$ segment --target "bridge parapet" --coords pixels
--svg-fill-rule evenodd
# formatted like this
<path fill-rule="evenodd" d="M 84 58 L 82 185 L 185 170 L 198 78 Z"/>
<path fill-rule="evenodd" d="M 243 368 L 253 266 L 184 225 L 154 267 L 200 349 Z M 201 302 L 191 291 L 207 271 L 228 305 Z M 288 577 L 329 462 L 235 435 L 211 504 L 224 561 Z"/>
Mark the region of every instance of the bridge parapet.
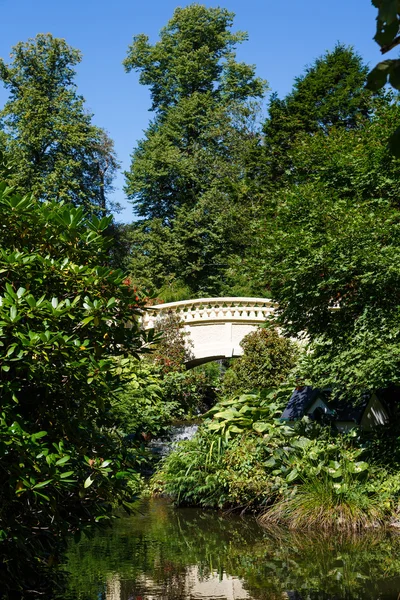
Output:
<path fill-rule="evenodd" d="M 263 323 L 274 311 L 277 305 L 268 299 L 262 298 L 232 297 L 224 297 L 220 298 L 206 298 L 187 300 L 156 305 L 148 308 L 143 318 L 143 326 L 145 329 L 154 327 L 156 321 L 164 315 L 172 311 L 178 315 L 183 323 L 190 325 L 194 325 L 203 323 L 222 322 L 227 323 L 232 322 L 245 323 L 254 325 Z"/>

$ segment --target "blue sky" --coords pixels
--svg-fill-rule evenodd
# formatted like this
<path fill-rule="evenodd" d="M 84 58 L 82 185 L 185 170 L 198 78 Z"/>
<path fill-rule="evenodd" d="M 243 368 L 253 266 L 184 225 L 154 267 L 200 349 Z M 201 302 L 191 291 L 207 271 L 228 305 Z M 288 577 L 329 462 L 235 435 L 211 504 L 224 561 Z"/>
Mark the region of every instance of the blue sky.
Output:
<path fill-rule="evenodd" d="M 94 122 L 106 129 L 114 140 L 123 171 L 129 168 L 131 153 L 151 117 L 149 91 L 138 83 L 138 75 L 134 73 L 126 74 L 121 64 L 134 34 L 146 33 L 154 43 L 157 39 L 158 33 L 172 15 L 176 6 L 185 6 L 191 3 L 176 0 L 26 0 L 0 0 L 0 56 L 6 60 L 13 45 L 37 34 L 50 32 L 55 36 L 65 38 L 69 44 L 82 50 L 83 60 L 79 66 L 77 78 L 78 90 L 86 99 L 88 110 L 94 113 Z M 236 13 L 234 29 L 247 30 L 250 39 L 238 48 L 238 59 L 256 65 L 258 75 L 268 81 L 270 88 L 281 96 L 290 91 L 295 76 L 301 74 L 305 65 L 312 63 L 314 59 L 333 47 L 337 41 L 353 46 L 372 67 L 380 60 L 379 48 L 373 41 L 376 11 L 369 0 L 336 0 L 332 3 L 325 0 L 224 0 L 213 2 L 199 1 L 208 6 L 222 6 Z M 121 172 L 116 183 L 115 197 L 125 208 L 117 220 L 128 222 L 133 220 L 132 208 L 125 198 L 122 190 L 124 178 Z M 0 87 L 0 105 L 7 99 L 5 93 Z"/>

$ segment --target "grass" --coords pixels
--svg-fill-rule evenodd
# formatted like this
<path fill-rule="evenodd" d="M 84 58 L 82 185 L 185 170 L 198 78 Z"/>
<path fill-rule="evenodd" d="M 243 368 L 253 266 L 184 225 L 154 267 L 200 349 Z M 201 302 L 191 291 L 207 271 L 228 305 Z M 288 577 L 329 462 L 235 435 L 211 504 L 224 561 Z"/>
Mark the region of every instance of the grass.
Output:
<path fill-rule="evenodd" d="M 320 477 L 307 479 L 295 488 L 291 496 L 280 500 L 266 510 L 259 518 L 261 524 L 265 526 L 284 524 L 295 530 L 312 530 L 317 529 L 330 530 L 355 531 L 366 528 L 381 526 L 388 522 L 389 517 L 388 510 L 381 501 L 377 494 L 369 494 L 362 482 L 352 479 L 339 483 L 327 476 L 318 476 Z"/>

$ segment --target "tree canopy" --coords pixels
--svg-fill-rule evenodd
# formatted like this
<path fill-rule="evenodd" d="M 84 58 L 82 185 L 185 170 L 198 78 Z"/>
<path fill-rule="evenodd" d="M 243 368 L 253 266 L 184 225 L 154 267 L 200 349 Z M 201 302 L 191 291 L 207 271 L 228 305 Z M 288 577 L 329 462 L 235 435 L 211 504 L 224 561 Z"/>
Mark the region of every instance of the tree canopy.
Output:
<path fill-rule="evenodd" d="M 7 158 L 12 172 L 10 182 L 21 193 L 33 192 L 38 198 L 70 201 L 77 206 L 82 205 L 90 211 L 104 212 L 111 207 L 107 199 L 118 164 L 112 141 L 104 130 L 91 124 L 92 116 L 86 112 L 83 98 L 76 91 L 74 67 L 81 61 L 81 53 L 71 47 L 62 39 L 55 38 L 49 34 L 39 34 L 33 39 L 19 43 L 12 49 L 10 65 L 0 58 L 0 78 L 10 95 L 0 114 L 0 125 L 3 134 L 0 143 Z"/>
<path fill-rule="evenodd" d="M 195 3 L 183 8 L 177 8 L 172 18 L 161 31 L 159 41 L 151 46 L 149 39 L 145 34 L 135 36 L 124 63 L 126 71 L 136 70 L 140 72 L 140 83 L 149 86 L 153 103 L 152 109 L 161 115 L 165 114 L 169 109 L 196 94 L 206 94 L 224 101 L 245 101 L 251 97 L 259 97 L 263 90 L 263 82 L 254 76 L 254 66 L 235 61 L 235 47 L 247 39 L 247 34 L 243 32 L 232 33 L 230 30 L 233 24 L 234 13 L 222 8 L 209 8 Z"/>
<path fill-rule="evenodd" d="M 257 118 L 257 99 L 262 99 L 266 83 L 256 77 L 254 66 L 236 62 L 235 46 L 246 39 L 244 32 L 232 33 L 233 14 L 223 9 L 207 8 L 196 3 L 175 11 L 173 18 L 162 31 L 159 42 L 152 46 L 144 35 L 135 37 L 125 62 L 126 70 L 139 70 L 141 83 L 150 86 L 156 116 L 132 155 L 131 169 L 126 174 L 126 191 L 143 223 L 134 226 L 133 235 L 135 239 L 130 269 L 143 282 L 142 264 L 157 287 L 159 274 L 166 280 L 178 279 L 195 292 L 217 293 L 221 288 L 229 254 L 241 251 L 246 242 L 248 217 L 251 202 L 237 191 L 252 167 L 251 151 L 260 147 L 260 138 L 255 125 Z M 172 252 L 164 253 L 164 243 Z"/>
<path fill-rule="evenodd" d="M 293 89 L 283 100 L 273 93 L 269 103 L 269 115 L 263 127 L 265 148 L 272 178 L 276 181 L 281 178 L 291 169 L 290 150 L 295 145 L 297 136 L 304 134 L 314 135 L 319 132 L 327 133 L 333 127 L 347 130 L 359 127 L 363 121 L 372 115 L 371 92 L 365 89 L 365 85 L 368 68 L 351 47 L 337 44 L 333 50 L 316 59 L 314 63 L 306 68 L 304 74 L 295 78 Z"/>
<path fill-rule="evenodd" d="M 268 284 L 274 298 L 279 302 L 281 322 L 291 335 L 307 334 L 314 352 L 309 355 L 305 371 L 314 385 L 334 387 L 344 394 L 357 396 L 365 390 L 382 388 L 398 381 L 398 329 L 396 323 L 399 286 L 396 270 L 398 248 L 397 225 L 399 214 L 397 183 L 400 173 L 400 162 L 390 152 L 387 143 L 389 133 L 400 120 L 399 102 L 389 95 L 376 100 L 373 117 L 355 130 L 333 127 L 327 135 L 322 131 L 312 136 L 299 136 L 291 152 L 293 178 L 282 188 L 278 189 L 271 200 L 269 216 L 260 235 L 265 242 L 260 277 Z"/>

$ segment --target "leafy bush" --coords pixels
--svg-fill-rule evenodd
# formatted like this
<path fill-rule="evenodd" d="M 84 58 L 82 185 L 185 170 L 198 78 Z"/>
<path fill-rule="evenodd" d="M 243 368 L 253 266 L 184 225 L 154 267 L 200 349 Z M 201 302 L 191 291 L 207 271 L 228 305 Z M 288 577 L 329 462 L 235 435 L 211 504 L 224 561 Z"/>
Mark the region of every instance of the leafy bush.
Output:
<path fill-rule="evenodd" d="M 179 301 L 186 300 L 190 299 L 193 295 L 193 293 L 189 286 L 185 285 L 184 283 L 179 280 L 167 277 L 165 282 L 161 288 L 157 292 L 157 297 L 161 300 L 166 303 Z"/>
<path fill-rule="evenodd" d="M 223 506 L 228 498 L 228 492 L 217 475 L 222 468 L 222 464 L 217 445 L 213 445 L 214 436 L 207 432 L 203 431 L 191 440 L 186 440 L 179 443 L 177 448 L 164 460 L 160 470 L 152 477 L 151 488 L 154 494 L 160 493 L 170 495 L 178 505 L 184 504 L 212 507 Z"/>
<path fill-rule="evenodd" d="M 231 400 L 223 400 L 205 415 L 205 422 L 193 440 L 180 444 L 175 452 L 168 456 L 154 480 L 155 488 L 172 496 L 178 504 L 194 504 L 213 507 L 238 507 L 263 511 L 262 523 L 267 524 L 283 522 L 293 527 L 315 527 L 351 529 L 388 522 L 397 515 L 400 495 L 400 477 L 372 460 L 371 448 L 356 431 L 342 434 L 311 422 L 306 417 L 293 428 L 279 421 L 278 417 L 288 397 L 288 388 L 276 391 L 247 394 Z"/>
<path fill-rule="evenodd" d="M 282 411 L 288 400 L 293 389 L 288 387 L 282 388 L 277 391 L 265 390 L 251 394 L 244 394 L 229 400 L 222 400 L 206 413 L 202 416 L 206 419 L 206 425 L 209 430 L 216 432 L 223 436 L 228 440 L 232 434 L 239 434 L 248 431 L 254 431 L 258 433 L 268 432 L 284 431 L 290 436 L 293 430 L 289 427 L 284 427 L 275 421 L 273 417 L 278 417 Z"/>
<path fill-rule="evenodd" d="M 226 371 L 223 384 L 223 394 L 229 396 L 258 389 L 277 387 L 283 384 L 296 363 L 298 352 L 297 346 L 290 340 L 279 335 L 275 329 L 260 328 L 244 337 L 240 344 L 243 349 L 243 355 L 232 361 L 232 366 Z"/>
<path fill-rule="evenodd" d="M 221 374 L 219 365 L 212 363 L 186 370 L 186 362 L 192 358 L 192 343 L 187 332 L 183 328 L 183 323 L 175 312 L 169 311 L 158 319 L 155 326 L 155 332 L 158 336 L 154 354 L 150 357 L 150 361 L 157 367 L 162 378 L 162 385 L 164 396 L 169 402 L 176 403 L 182 408 L 183 412 L 180 416 L 184 414 L 190 417 L 206 410 L 215 400 L 216 390 L 220 382 Z"/>
<path fill-rule="evenodd" d="M 205 415 L 206 421 L 192 440 L 179 443 L 177 449 L 166 458 L 159 472 L 153 477 L 153 490 L 157 492 L 161 491 L 173 497 L 178 504 L 192 504 L 210 507 L 249 506 L 263 506 L 271 493 L 271 486 L 263 464 L 270 458 L 268 447 L 259 433 L 258 435 L 251 425 L 260 423 L 259 418 L 271 419 L 286 396 L 288 391 L 281 391 L 277 394 L 274 392 L 241 396 L 231 401 L 223 401 L 219 403 Z M 271 436 L 275 423 L 272 419 L 271 424 Z M 285 431 L 290 429 L 285 426 Z"/>
<path fill-rule="evenodd" d="M 2 247 L 0 251 L 0 456 L 2 468 L 0 472 L 0 553 L 2 558 L 1 579 L 4 590 L 37 585 L 34 581 L 41 567 L 55 562 L 67 536 L 109 519 L 112 502 L 127 506 L 133 495 L 127 484 L 133 461 L 129 462 L 118 435 L 111 430 L 110 399 L 120 380 L 113 356 L 139 354 L 150 341 L 138 330 L 137 319 L 142 305 L 139 297 L 134 298 L 121 270 L 111 271 L 107 265 L 107 251 L 109 243 L 104 234 L 111 221 L 108 217 L 87 219 L 82 209 L 48 202 L 42 203 L 15 195 L 3 183 L 0 187 L 0 199 Z"/>
<path fill-rule="evenodd" d="M 207 410 L 215 401 L 217 391 L 221 378 L 219 365 L 215 363 L 209 363 L 189 370 L 180 372 L 174 371 L 166 374 L 163 379 L 163 386 L 165 397 L 181 406 L 187 416 L 193 416 Z"/>
<path fill-rule="evenodd" d="M 162 369 L 162 372 L 167 373 L 184 369 L 185 362 L 191 358 L 191 344 L 188 338 L 188 333 L 183 330 L 183 324 L 177 314 L 172 311 L 170 311 L 157 320 L 154 328 L 155 332 L 162 334 L 158 340 L 152 360 Z"/>
<path fill-rule="evenodd" d="M 141 442 L 163 434 L 174 419 L 183 418 L 183 411 L 179 402 L 175 400 L 167 400 L 165 385 L 158 367 L 147 361 L 137 361 L 127 358 L 118 361 L 118 368 L 121 374 L 123 386 L 115 395 L 112 401 L 112 411 L 116 419 L 116 425 L 121 432 L 128 435 L 131 440 Z"/>
<path fill-rule="evenodd" d="M 119 358 L 116 362 L 116 369 L 121 378 L 121 387 L 114 395 L 111 400 L 111 409 L 115 427 L 123 436 L 128 447 L 140 450 L 140 462 L 146 471 L 155 458 L 146 449 L 146 444 L 153 439 L 166 434 L 172 424 L 188 419 L 209 407 L 215 399 L 214 389 L 219 379 L 220 372 L 218 365 L 206 365 L 187 371 L 180 372 L 174 371 L 165 374 L 160 367 L 147 360 L 139 361 L 127 358 Z"/>

